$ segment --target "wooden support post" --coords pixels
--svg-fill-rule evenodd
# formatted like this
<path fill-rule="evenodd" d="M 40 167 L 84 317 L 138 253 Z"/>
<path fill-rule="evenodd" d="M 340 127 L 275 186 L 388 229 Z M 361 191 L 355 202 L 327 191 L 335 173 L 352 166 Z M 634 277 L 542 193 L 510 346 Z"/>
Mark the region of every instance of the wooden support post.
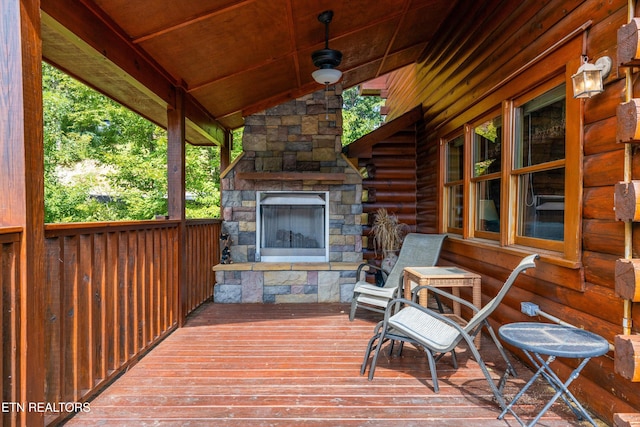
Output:
<path fill-rule="evenodd" d="M 3 325 L 9 336 L 2 336 L 2 356 L 7 357 L 3 362 L 5 367 L 12 366 L 11 372 L 3 372 L 1 387 L 4 401 L 10 400 L 26 405 L 30 402 L 43 402 L 45 385 L 44 336 L 44 290 L 45 278 L 44 255 L 44 177 L 42 90 L 42 52 L 40 10 L 40 0 L 5 0 L 0 3 L 0 36 L 3 58 L 0 62 L 0 87 L 2 87 L 0 115 L 0 226 L 16 226 L 22 229 L 18 267 L 18 287 L 7 291 L 14 293 L 17 304 L 3 309 L 17 311 L 14 325 Z M 44 424 L 44 414 L 37 411 L 19 411 L 1 414 L 5 425 L 22 425 L 35 426 Z"/>
<path fill-rule="evenodd" d="M 225 139 L 224 143 L 220 147 L 220 170 L 223 171 L 230 165 L 230 153 L 233 147 L 233 133 L 230 131 L 225 131 Z"/>
<path fill-rule="evenodd" d="M 640 382 L 640 335 L 619 335 L 615 337 L 615 350 L 614 369 L 616 373 L 633 382 Z"/>
<path fill-rule="evenodd" d="M 168 214 L 170 219 L 181 220 L 178 228 L 177 257 L 177 285 L 176 312 L 178 325 L 182 326 L 185 320 L 187 299 L 188 299 L 186 283 L 186 259 L 185 246 L 186 232 L 185 199 L 185 125 L 184 102 L 185 92 L 180 88 L 176 88 L 176 105 L 168 108 L 168 124 L 167 128 L 168 138 L 167 158 L 168 174 Z"/>

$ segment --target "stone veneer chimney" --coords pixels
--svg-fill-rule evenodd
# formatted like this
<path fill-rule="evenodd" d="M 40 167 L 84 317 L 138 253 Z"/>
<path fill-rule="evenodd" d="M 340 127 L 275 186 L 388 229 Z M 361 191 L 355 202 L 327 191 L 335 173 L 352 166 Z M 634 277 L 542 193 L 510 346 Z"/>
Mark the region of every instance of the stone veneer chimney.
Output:
<path fill-rule="evenodd" d="M 334 90 L 316 92 L 245 118 L 243 141 L 243 153 L 222 173 L 222 202 L 223 228 L 232 237 L 231 256 L 234 264 L 224 267 L 224 274 L 217 274 L 215 298 L 220 302 L 286 302 L 302 299 L 310 302 L 315 289 L 316 301 L 348 301 L 351 295 L 349 289 L 339 289 L 341 284 L 354 282 L 355 273 L 351 266 L 362 261 L 362 234 L 361 215 L 362 179 L 356 168 L 351 165 L 342 153 L 341 137 L 342 133 L 342 105 L 341 88 L 338 84 Z M 262 288 L 257 284 L 255 275 L 243 281 L 237 271 L 276 270 L 276 266 L 257 266 L 256 259 L 256 191 L 329 191 L 329 246 L 329 264 L 317 270 L 333 272 L 330 276 L 320 273 L 309 266 L 306 283 L 291 283 L 288 277 L 268 279 L 276 281 L 267 287 L 267 277 L 261 276 Z M 323 291 L 318 275 L 330 277 L 330 291 Z M 342 263 L 349 264 L 350 272 L 337 266 Z M 296 265 L 293 270 L 305 270 L 304 266 Z M 294 298 L 295 293 L 303 294 L 305 298 Z"/>

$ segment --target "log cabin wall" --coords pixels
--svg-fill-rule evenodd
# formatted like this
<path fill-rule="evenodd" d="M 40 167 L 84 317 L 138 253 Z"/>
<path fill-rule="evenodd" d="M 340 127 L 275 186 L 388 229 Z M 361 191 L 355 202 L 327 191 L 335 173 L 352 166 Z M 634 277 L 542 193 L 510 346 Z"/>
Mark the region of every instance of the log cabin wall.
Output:
<path fill-rule="evenodd" d="M 465 12 L 461 8 L 444 22 L 436 38 L 427 47 L 420 63 L 396 72 L 389 78 L 388 117 L 393 119 L 422 104 L 424 124 L 418 136 L 416 159 L 417 169 L 417 232 L 447 232 L 442 188 L 444 169 L 442 144 L 453 135 L 464 135 L 472 125 L 493 112 L 502 112 L 505 121 L 514 119 L 506 115 L 512 102 L 537 87 L 562 82 L 566 83 L 567 151 L 566 206 L 564 223 L 575 235 L 574 248 L 565 234 L 564 252 L 513 244 L 514 236 L 503 230 L 495 241 L 474 237 L 472 219 L 464 223 L 461 232 L 450 234 L 443 247 L 439 263 L 456 265 L 481 273 L 485 301 L 494 295 L 510 270 L 525 253 L 541 253 L 536 269 L 518 281 L 492 320 L 496 326 L 509 322 L 535 320 L 520 313 L 520 301 L 533 301 L 540 309 L 570 323 L 602 335 L 611 343 L 622 331 L 623 301 L 614 292 L 615 261 L 624 257 L 624 224 L 614 219 L 614 185 L 623 179 L 624 145 L 616 142 L 616 108 L 625 98 L 624 72 L 616 63 L 617 30 L 628 21 L 627 1 L 613 0 L 608 2 L 588 1 L 541 2 L 515 2 L 491 1 L 471 3 Z M 592 360 L 571 387 L 577 397 L 604 420 L 611 424 L 616 413 L 640 412 L 640 385 L 615 373 L 613 351 L 606 356 Z M 611 56 L 614 64 L 603 93 L 585 101 L 572 99 L 571 76 L 578 68 L 583 47 L 592 63 L 601 56 Z M 559 361 L 556 366 L 564 377 L 572 370 L 570 361 Z M 636 153 L 633 157 L 633 178 L 640 176 L 640 160 Z M 640 238 L 636 224 L 633 257 L 639 256 Z M 500 222 L 516 221 L 512 210 Z M 633 325 L 640 324 L 638 309 L 633 311 Z M 636 79 L 634 93 L 640 93 L 640 82 Z M 469 200 L 464 209 L 472 209 Z"/>
<path fill-rule="evenodd" d="M 373 238 L 370 234 L 376 211 L 384 207 L 389 213 L 397 216 L 399 221 L 407 225 L 408 231 L 414 231 L 416 227 L 416 142 L 418 126 L 422 113 L 420 107 L 413 110 L 345 147 L 347 155 L 352 163 L 356 163 L 363 173 L 363 222 L 363 260 L 380 263 L 382 254 L 378 254 L 377 261 L 373 245 Z"/>

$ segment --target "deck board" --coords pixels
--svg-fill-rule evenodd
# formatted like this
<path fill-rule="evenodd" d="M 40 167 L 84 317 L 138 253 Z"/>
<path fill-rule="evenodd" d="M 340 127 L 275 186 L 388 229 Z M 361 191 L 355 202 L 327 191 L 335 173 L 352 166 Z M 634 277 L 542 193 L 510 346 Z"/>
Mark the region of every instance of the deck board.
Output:
<path fill-rule="evenodd" d="M 373 382 L 359 374 L 363 353 L 377 319 L 375 314 L 361 316 L 349 323 L 347 306 L 338 304 L 297 304 L 263 305 L 205 304 L 190 317 L 185 327 L 178 329 L 90 402 L 90 412 L 79 413 L 67 422 L 67 426 L 146 426 L 212 425 L 231 426 L 396 426 L 495 426 L 518 425 L 513 417 L 507 416 L 505 421 L 497 420 L 499 409 L 480 369 L 463 347 L 458 352 L 459 369 L 453 369 L 447 355 L 438 365 L 440 392 L 434 394 L 426 360 L 421 352 L 407 344 L 401 357 L 382 355 Z M 552 392 L 546 387 L 539 386 L 517 406 L 517 412 L 526 418 L 536 413 Z M 580 425 L 563 405 L 555 404 L 538 425 L 551 426 Z M 497 381 L 505 366 L 488 338 L 483 336 L 482 354 Z M 521 377 L 509 380 L 505 395 L 510 399 L 532 373 L 516 361 Z"/>

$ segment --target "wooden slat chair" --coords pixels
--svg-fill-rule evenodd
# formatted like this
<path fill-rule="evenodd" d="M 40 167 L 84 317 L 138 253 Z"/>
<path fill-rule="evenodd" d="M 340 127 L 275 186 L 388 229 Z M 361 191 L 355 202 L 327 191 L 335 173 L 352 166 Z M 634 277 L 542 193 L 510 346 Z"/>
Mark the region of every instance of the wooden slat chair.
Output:
<path fill-rule="evenodd" d="M 352 299 L 349 319 L 353 320 L 358 307 L 381 313 L 384 313 L 390 300 L 402 297 L 403 268 L 410 266 L 419 266 L 423 267 L 434 266 L 438 260 L 443 242 L 447 235 L 442 234 L 431 234 L 409 233 L 405 238 L 396 263 L 388 274 L 383 287 L 379 287 L 366 281 L 363 276 L 363 271 L 381 269 L 376 266 L 368 264 L 361 264 L 358 269 L 356 277 L 358 281 L 355 285 Z"/>
<path fill-rule="evenodd" d="M 369 380 L 373 379 L 377 360 L 382 346 L 387 340 L 408 342 L 424 349 L 428 358 L 435 393 L 439 391 L 435 362 L 443 355 L 454 350 L 461 341 L 465 342 L 482 370 L 494 394 L 502 409 L 506 407 L 501 390 L 509 374 L 515 376 L 515 371 L 487 319 L 499 305 L 519 274 L 530 268 L 534 268 L 538 254 L 526 256 L 511 273 L 496 296 L 483 307 L 479 309 L 467 301 L 457 297 L 441 289 L 428 286 L 420 286 L 415 289 L 416 293 L 422 288 L 453 301 L 457 301 L 473 310 L 476 314 L 462 327 L 455 320 L 443 314 L 421 306 L 417 302 L 404 299 L 392 300 L 386 309 L 384 320 L 377 325 L 367 347 L 360 374 L 365 373 L 371 352 L 375 350 L 369 371 Z M 498 386 L 494 383 L 474 343 L 474 338 L 485 326 L 507 365 L 507 371 L 500 381 Z M 397 303 L 402 304 L 403 308 L 396 312 L 393 306 Z"/>

